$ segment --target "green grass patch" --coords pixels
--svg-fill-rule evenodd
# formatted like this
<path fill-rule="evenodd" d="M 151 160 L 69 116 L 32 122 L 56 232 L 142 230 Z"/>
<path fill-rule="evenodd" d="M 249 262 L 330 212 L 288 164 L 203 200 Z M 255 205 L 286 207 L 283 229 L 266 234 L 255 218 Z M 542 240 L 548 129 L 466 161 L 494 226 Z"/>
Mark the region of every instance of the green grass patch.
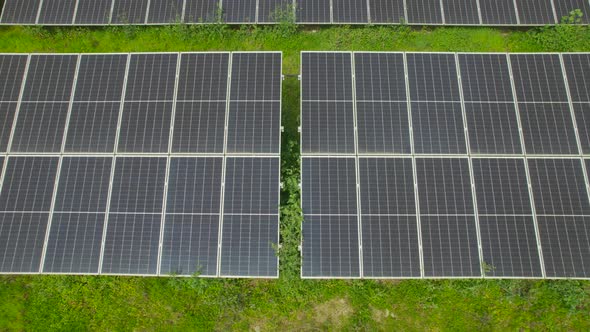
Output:
<path fill-rule="evenodd" d="M 299 142 L 299 82 L 295 76 L 288 76 L 283 83 L 283 113 L 282 166 L 281 219 L 280 280 L 223 280 L 192 278 L 161 278 L 74 276 L 0 276 L 0 330 L 243 330 L 267 331 L 286 330 L 440 330 L 459 331 L 488 330 L 590 330 L 590 282 L 575 281 L 485 280 L 430 280 L 384 281 L 301 280 L 299 246 L 301 233 Z M 238 29 L 219 24 L 203 26 L 79 28 L 38 28 L 8 27 L 0 28 L 0 52 L 75 52 L 246 51 L 276 50 L 284 52 L 284 74 L 298 74 L 300 50 L 521 52 L 560 51 L 590 51 L 590 31 L 587 27 L 570 25 L 524 31 L 483 28 L 455 28 L 415 29 L 406 26 L 386 27 L 295 27 L 287 16 L 281 25 L 270 27 L 244 26 Z"/>

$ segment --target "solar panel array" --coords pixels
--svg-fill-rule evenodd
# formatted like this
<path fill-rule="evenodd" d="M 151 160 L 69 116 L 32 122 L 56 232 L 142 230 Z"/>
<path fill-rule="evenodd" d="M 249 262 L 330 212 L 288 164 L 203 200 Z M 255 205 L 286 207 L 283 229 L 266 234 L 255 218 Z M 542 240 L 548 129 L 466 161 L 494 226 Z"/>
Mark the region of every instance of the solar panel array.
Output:
<path fill-rule="evenodd" d="M 302 227 L 302 276 L 306 278 L 427 278 L 483 277 L 504 278 L 590 278 L 590 208 L 588 174 L 590 170 L 590 81 L 590 54 L 535 54 L 303 52 L 301 62 L 302 205 L 304 216 Z"/>
<path fill-rule="evenodd" d="M 585 14 L 582 18 L 583 23 L 589 23 L 590 5 L 589 0 L 386 0 L 66 0 L 6 0 L 0 23 L 5 24 L 75 25 L 142 24 L 162 24 L 181 23 L 196 24 L 222 21 L 231 24 L 260 24 L 275 23 L 290 19 L 294 15 L 299 24 L 387 24 L 445 25 L 541 25 L 558 23 L 573 10 L 580 9 Z"/>
<path fill-rule="evenodd" d="M 274 246 L 278 243 L 279 169 L 280 143 L 281 52 L 228 53 L 202 53 L 63 54 L 0 55 L 0 106 L 2 110 L 0 140 L 2 167 L 0 197 L 0 273 L 126 274 L 141 275 L 191 275 L 235 277 L 278 277 L 278 261 Z"/>

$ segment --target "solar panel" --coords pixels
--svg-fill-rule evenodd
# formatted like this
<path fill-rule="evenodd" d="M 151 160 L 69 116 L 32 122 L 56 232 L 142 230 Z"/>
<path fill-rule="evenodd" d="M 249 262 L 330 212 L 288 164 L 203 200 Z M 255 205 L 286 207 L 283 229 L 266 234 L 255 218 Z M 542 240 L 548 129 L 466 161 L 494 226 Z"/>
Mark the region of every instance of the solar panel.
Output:
<path fill-rule="evenodd" d="M 516 8 L 517 6 L 521 24 L 526 24 L 530 25 L 535 24 L 552 24 L 556 23 L 555 12 L 554 14 L 553 3 L 555 1 L 549 0 L 515 0 Z"/>
<path fill-rule="evenodd" d="M 0 196 L 0 248 L 2 252 L 0 263 L 0 272 L 39 272 L 44 240 L 48 222 L 59 159 L 58 157 L 9 157 L 6 162 L 4 179 Z"/>
<path fill-rule="evenodd" d="M 37 19 L 39 7 L 42 0 L 5 0 L 4 3 L 2 14 L 0 21 L 3 23 L 14 24 L 35 24 Z"/>
<path fill-rule="evenodd" d="M 560 104 L 556 103 L 548 104 L 537 104 L 519 103 L 519 110 L 521 117 L 525 146 L 528 154 L 579 154 L 572 120 L 569 105 L 564 103 Z"/>
<path fill-rule="evenodd" d="M 489 25 L 514 25 L 518 23 L 518 20 L 514 4 L 514 0 L 479 0 L 481 16 L 482 18 L 482 24 Z"/>
<path fill-rule="evenodd" d="M 302 189 L 303 193 L 302 198 L 302 207 L 305 215 L 357 215 L 357 210 L 355 162 L 354 158 L 304 158 L 302 162 Z"/>
<path fill-rule="evenodd" d="M 7 256 L 1 263 L 0 272 L 21 273 L 108 274 L 159 275 L 166 274 L 277 278 L 278 260 L 275 250 L 278 243 L 280 142 L 281 56 L 280 52 L 258 53 L 218 53 L 196 53 L 45 55 L 0 55 L 0 111 L 0 147 L 8 158 L 8 166 L 0 178 L 4 179 L 0 192 L 0 257 Z"/>
<path fill-rule="evenodd" d="M 585 183 L 583 166 L 579 159 L 529 159 L 528 164 L 541 241 L 543 248 L 543 257 L 547 277 L 588 277 L 590 272 L 587 268 L 590 264 L 587 254 L 590 250 L 590 242 L 588 236 L 588 215 L 590 211 L 590 203 Z"/>
<path fill-rule="evenodd" d="M 572 103 L 578 133 L 580 140 L 582 152 L 587 155 L 590 150 L 590 118 L 587 116 L 590 105 L 590 93 L 588 90 L 590 86 L 590 82 L 587 82 L 584 73 L 590 72 L 590 54 L 562 54 L 563 61 Z"/>
<path fill-rule="evenodd" d="M 146 21 L 146 16 L 148 8 L 148 4 L 149 0 L 114 0 L 111 18 L 111 24 L 144 24 Z"/>
<path fill-rule="evenodd" d="M 406 1 L 408 21 L 415 24 L 443 24 L 443 16 L 442 11 L 441 4 L 440 0 L 418 0 L 414 1 Z"/>
<path fill-rule="evenodd" d="M 257 0 L 224 0 L 222 3 L 224 21 L 230 23 L 257 23 Z"/>
<path fill-rule="evenodd" d="M 100 1 L 92 0 L 78 0 L 77 10 L 75 16 L 74 20 L 74 24 L 83 25 L 105 25 L 110 22 L 112 5 L 113 0 L 104 0 Z"/>
<path fill-rule="evenodd" d="M 297 9 L 296 7 L 297 15 L 297 22 L 306 23 L 332 23 L 331 0 L 298 0 L 297 3 Z"/>
<path fill-rule="evenodd" d="M 220 11 L 221 7 L 221 0 L 206 0 L 192 1 L 188 0 L 185 4 L 184 19 L 183 21 L 186 23 L 205 23 L 218 22 L 222 12 Z"/>
<path fill-rule="evenodd" d="M 332 0 L 333 23 L 364 23 L 368 22 L 368 13 L 367 0 Z"/>
<path fill-rule="evenodd" d="M 43 0 L 42 2 L 41 9 L 39 15 L 38 24 L 71 24 L 74 16 L 74 12 L 76 8 L 77 0 Z"/>
<path fill-rule="evenodd" d="M 370 18 L 372 23 L 398 23 L 407 22 L 405 15 L 404 0 L 369 0 L 370 10 Z"/>
<path fill-rule="evenodd" d="M 412 102 L 411 104 L 412 120 L 414 135 L 415 152 L 422 154 L 461 154 L 466 153 L 466 145 L 464 133 L 464 127 L 460 103 Z"/>
<path fill-rule="evenodd" d="M 581 22 L 586 24 L 589 22 L 588 17 L 590 14 L 590 2 L 583 0 L 561 0 L 553 1 L 555 7 L 556 15 L 558 24 L 564 22 L 564 18 L 569 18 L 572 11 L 579 9 L 582 13 Z"/>
<path fill-rule="evenodd" d="M 559 55 L 555 54 L 511 54 L 510 58 L 517 98 L 519 102 L 550 102 L 552 103 L 568 101 L 567 94 L 560 62 Z"/>
<path fill-rule="evenodd" d="M 467 0 L 448 0 L 446 1 L 442 1 L 445 19 L 445 24 L 460 24 L 479 25 L 480 23 L 477 1 Z"/>
<path fill-rule="evenodd" d="M 147 23 L 178 23 L 182 22 L 182 16 L 183 8 L 185 0 L 150 0 L 149 4 L 150 3 L 147 20 Z"/>

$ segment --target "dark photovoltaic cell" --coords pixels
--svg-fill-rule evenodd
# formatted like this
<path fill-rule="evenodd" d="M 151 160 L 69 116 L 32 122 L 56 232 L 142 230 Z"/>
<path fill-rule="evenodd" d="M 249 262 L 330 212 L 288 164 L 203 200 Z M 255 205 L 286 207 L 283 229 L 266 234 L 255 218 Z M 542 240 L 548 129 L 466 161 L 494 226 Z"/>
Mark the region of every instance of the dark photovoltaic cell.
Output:
<path fill-rule="evenodd" d="M 567 94 L 560 62 L 559 55 L 555 54 L 510 54 L 512 69 L 517 97 L 519 102 L 568 102 Z"/>
<path fill-rule="evenodd" d="M 257 0 L 222 0 L 223 13 L 224 21 L 230 23 L 256 23 L 257 7 Z"/>
<path fill-rule="evenodd" d="M 590 202 L 589 202 L 581 163 L 579 159 L 528 159 L 528 164 L 533 192 L 536 212 L 539 215 L 590 215 Z"/>
<path fill-rule="evenodd" d="M 473 201 L 471 190 L 471 185 L 468 160 L 464 158 L 448 158 L 444 159 L 434 158 L 417 158 L 416 163 L 420 211 L 421 215 L 467 215 L 474 214 Z"/>
<path fill-rule="evenodd" d="M 6 103 L 2 102 L 0 105 L 0 152 L 6 152 L 7 150 L 15 113 L 17 107 L 17 103 Z"/>
<path fill-rule="evenodd" d="M 176 104 L 174 128 L 174 135 L 172 145 L 172 153 L 223 153 L 226 106 L 226 102 L 182 102 L 178 101 Z"/>
<path fill-rule="evenodd" d="M 359 163 L 361 210 L 361 214 L 382 215 L 416 215 L 412 162 L 411 158 L 360 158 Z"/>
<path fill-rule="evenodd" d="M 228 64 L 229 64 L 230 53 L 189 53 L 181 55 L 181 64 L 180 68 L 178 86 L 177 100 L 186 101 L 225 101 L 227 94 Z"/>
<path fill-rule="evenodd" d="M 376 23 L 398 23 L 407 22 L 405 17 L 404 0 L 369 0 L 370 8 L 370 16 L 371 22 Z"/>
<path fill-rule="evenodd" d="M 31 55 L 29 67 L 22 99 L 24 101 L 69 101 L 71 98 L 73 84 L 78 56 L 74 55 Z"/>
<path fill-rule="evenodd" d="M 420 262 L 418 246 L 417 221 L 415 216 L 362 216 L 363 268 L 363 275 L 370 278 L 389 277 L 420 277 Z"/>
<path fill-rule="evenodd" d="M 227 153 L 278 153 L 280 149 L 281 117 L 280 102 L 231 102 L 229 110 L 227 145 Z"/>
<path fill-rule="evenodd" d="M 38 24 L 66 24 L 68 25 L 73 23 L 73 18 L 77 0 L 43 0 L 40 11 L 39 16 Z"/>
<path fill-rule="evenodd" d="M 358 153 L 411 153 L 411 148 L 410 141 L 408 111 L 406 102 L 357 102 L 356 106 L 357 118 L 358 142 Z"/>
<path fill-rule="evenodd" d="M 573 105 L 577 126 L 578 132 L 580 139 L 582 151 L 585 155 L 590 153 L 590 103 L 579 103 Z"/>
<path fill-rule="evenodd" d="M 556 23 L 555 18 L 554 10 L 553 9 L 552 0 L 515 0 L 516 6 L 517 6 L 521 24 L 552 24 Z"/>
<path fill-rule="evenodd" d="M 303 222 L 302 236 L 303 240 L 302 263 L 302 277 L 360 277 L 358 231 L 358 218 L 356 215 L 352 216 L 335 216 L 337 215 L 326 216 L 308 215 Z"/>
<path fill-rule="evenodd" d="M 506 55 L 502 54 L 460 54 L 458 55 L 464 100 L 467 102 L 475 101 L 504 102 L 510 102 L 514 101 L 511 85 L 509 68 Z"/>
<path fill-rule="evenodd" d="M 586 278 L 590 277 L 590 218 L 587 216 L 541 216 L 537 218 L 539 226 L 539 231 L 543 248 L 543 255 L 545 268 L 547 277 L 571 277 Z"/>
<path fill-rule="evenodd" d="M 201 213 L 210 214 L 218 214 L 220 211 L 220 205 L 222 174 L 223 157 L 207 158 L 189 158 L 179 157 L 171 159 L 168 183 L 168 187 L 166 213 L 170 213 L 197 214 Z"/>
<path fill-rule="evenodd" d="M 472 153 L 483 154 L 518 154 L 522 153 L 522 148 L 519 133 L 518 122 L 514 104 L 508 103 L 474 103 L 465 103 L 465 109 L 469 138 L 470 149 Z"/>
<path fill-rule="evenodd" d="M 148 6 L 148 0 L 114 0 L 114 4 L 112 14 L 111 23 L 116 24 L 141 24 L 145 23 Z"/>
<path fill-rule="evenodd" d="M 78 5 L 74 24 L 108 24 L 110 20 L 112 5 L 112 0 L 104 0 L 100 1 L 92 0 L 78 0 Z"/>
<path fill-rule="evenodd" d="M 349 101 L 353 99 L 351 53 L 301 53 L 302 62 L 301 68 L 302 74 L 302 94 L 301 96 L 303 101 L 332 101 L 336 100 Z"/>
<path fill-rule="evenodd" d="M 187 23 L 200 23 L 217 22 L 219 18 L 221 0 L 187 0 L 185 5 L 184 22 Z"/>
<path fill-rule="evenodd" d="M 108 55 L 104 54 L 98 55 L 88 55 L 81 56 L 75 90 L 74 101 L 104 101 L 117 102 L 121 100 L 123 88 L 128 55 L 124 54 L 118 54 Z"/>
<path fill-rule="evenodd" d="M 123 111 L 118 148 L 118 152 L 164 153 L 168 151 L 168 147 L 170 132 L 172 106 L 172 102 L 126 102 Z"/>
<path fill-rule="evenodd" d="M 160 274 L 192 275 L 196 273 L 203 276 L 216 276 L 217 270 L 217 264 L 219 221 L 219 215 L 183 215 L 167 214 L 164 229 L 164 233 Z"/>
<path fill-rule="evenodd" d="M 368 14 L 367 0 L 332 0 L 333 19 L 333 23 L 364 23 L 368 22 Z"/>
<path fill-rule="evenodd" d="M 411 102 L 411 108 L 414 137 L 415 152 L 422 154 L 461 154 L 466 153 L 466 145 L 464 133 L 464 127 L 461 107 L 460 103 L 424 102 Z"/>
<path fill-rule="evenodd" d="M 331 5 L 330 0 L 298 0 L 296 9 L 297 13 L 297 22 L 308 23 L 331 23 Z"/>
<path fill-rule="evenodd" d="M 302 125 L 301 134 L 303 139 L 302 144 L 302 151 L 309 153 L 355 153 L 354 140 L 354 114 L 352 102 L 303 102 L 302 104 L 302 116 L 301 121 Z"/>
<path fill-rule="evenodd" d="M 224 209 L 224 214 L 278 214 L 279 165 L 279 158 L 254 158 L 246 157 L 242 158 L 232 157 L 226 157 Z"/>
<path fill-rule="evenodd" d="M 420 53 L 409 53 L 407 56 L 408 76 L 411 100 L 414 101 L 460 101 L 460 97 L 458 83 L 454 54 L 446 54 L 440 53 L 436 54 Z"/>
<path fill-rule="evenodd" d="M 296 13 L 295 13 L 294 0 L 258 0 L 258 23 L 271 23 L 282 22 L 287 20 L 290 22 Z"/>
<path fill-rule="evenodd" d="M 169 101 L 173 100 L 178 54 L 132 54 L 129 66 L 125 101 L 143 101 L 156 100 Z"/>
<path fill-rule="evenodd" d="M 469 0 L 446 0 L 442 2 L 444 11 L 445 21 L 446 24 L 467 24 L 476 25 L 480 24 L 479 16 L 478 11 L 477 1 Z"/>
<path fill-rule="evenodd" d="M 55 212 L 53 215 L 44 264 L 43 272 L 58 273 L 97 273 L 99 263 L 105 217 L 105 213 L 61 213 Z"/>
<path fill-rule="evenodd" d="M 111 213 L 108 218 L 107 231 L 104 249 L 104 255 L 101 273 L 112 274 L 156 274 L 157 270 L 158 250 L 162 214 L 117 214 Z"/>
<path fill-rule="evenodd" d="M 9 23 L 13 24 L 15 23 L 22 24 L 35 24 L 37 17 L 40 4 L 41 0 L 5 0 L 1 18 L 1 23 Z"/>
<path fill-rule="evenodd" d="M 540 104 L 536 103 L 519 103 L 519 110 L 526 150 L 528 154 L 579 154 L 572 120 L 569 105 L 565 103 Z"/>
<path fill-rule="evenodd" d="M 404 58 L 402 53 L 354 53 L 355 69 L 355 79 L 356 101 L 407 101 L 405 82 Z"/>
<path fill-rule="evenodd" d="M 310 215 L 319 214 L 323 215 L 330 214 L 357 214 L 355 160 L 354 158 L 304 158 L 302 162 L 302 207 L 305 215 Z"/>
<path fill-rule="evenodd" d="M 230 100 L 235 101 L 280 101 L 281 97 L 281 54 L 274 52 L 268 52 L 264 53 L 232 53 L 232 60 L 231 89 Z"/>
<path fill-rule="evenodd" d="M 99 212 L 105 212 L 107 205 L 107 199 L 112 162 L 112 157 L 63 157 L 60 175 L 54 211 Z"/>
<path fill-rule="evenodd" d="M 178 23 L 182 22 L 182 15 L 183 7 L 185 0 L 150 0 L 150 4 L 148 16 L 147 23 Z"/>
<path fill-rule="evenodd" d="M 441 4 L 440 0 L 414 0 L 412 1 L 406 1 L 408 21 L 411 23 L 436 24 L 442 24 L 443 22 Z"/>
<path fill-rule="evenodd" d="M 420 216 L 424 262 L 424 275 L 427 277 L 439 277 L 443 276 L 462 277 L 475 277 L 481 275 L 476 230 L 475 216 Z"/>
<path fill-rule="evenodd" d="M 65 152 L 89 152 L 104 153 L 113 152 L 118 121 L 120 108 L 120 103 L 98 102 L 73 102 L 65 146 Z"/>
<path fill-rule="evenodd" d="M 221 253 L 221 274 L 227 276 L 253 276 L 272 277 L 278 275 L 278 259 L 275 248 L 278 243 L 278 215 L 224 215 L 223 222 Z"/>
<path fill-rule="evenodd" d="M 590 3 L 586 0 L 554 0 L 553 2 L 555 7 L 557 18 L 557 23 L 562 23 L 564 18 L 565 17 L 569 18 L 571 12 L 577 9 L 581 10 L 583 16 L 580 18 L 582 23 L 588 24 L 589 20 L 588 17 L 590 14 Z"/>
<path fill-rule="evenodd" d="M 21 103 L 11 148 L 11 152 L 60 152 L 62 144 L 64 131 L 69 105 L 70 104 L 61 102 L 61 103 Z"/>
<path fill-rule="evenodd" d="M 117 157 L 112 187 L 112 193 L 110 205 L 110 212 L 133 213 L 133 212 L 146 213 L 160 213 L 162 210 L 162 203 L 163 199 L 166 167 L 166 158 L 161 157 L 157 158 L 139 157 Z"/>
<path fill-rule="evenodd" d="M 40 263 L 49 214 L 46 212 L 0 212 L 0 251 L 2 254 L 0 257 L 0 272 L 22 273 L 33 272 L 35 273 L 39 271 Z"/>
<path fill-rule="evenodd" d="M 534 221 L 532 216 L 480 216 L 479 221 L 481 236 L 483 260 L 486 264 L 486 268 L 485 275 L 495 277 L 541 277 L 542 275 L 538 250 L 534 226 Z"/>
<path fill-rule="evenodd" d="M 524 159 L 485 159 L 473 159 L 473 175 L 475 183 L 478 211 L 479 215 L 532 215 L 531 202 L 529 196 Z"/>
<path fill-rule="evenodd" d="M 18 101 L 25 69 L 27 62 L 27 55 L 0 55 L 0 101 L 4 102 L 11 101 Z"/>
<path fill-rule="evenodd" d="M 497 25 L 508 25 L 517 24 L 516 11 L 514 5 L 514 0 L 479 0 L 481 16 L 482 16 L 482 24 Z"/>

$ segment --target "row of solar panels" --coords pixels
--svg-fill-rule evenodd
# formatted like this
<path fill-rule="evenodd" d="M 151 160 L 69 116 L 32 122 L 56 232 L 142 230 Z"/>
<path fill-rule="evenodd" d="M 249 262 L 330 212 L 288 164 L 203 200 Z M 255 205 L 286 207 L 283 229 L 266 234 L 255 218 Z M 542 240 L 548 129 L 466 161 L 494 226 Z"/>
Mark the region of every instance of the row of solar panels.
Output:
<path fill-rule="evenodd" d="M 220 53 L 180 53 L 0 55 L 0 149 L 2 169 L 0 184 L 0 273 L 136 274 L 140 275 L 197 274 L 205 276 L 278 277 L 278 262 L 275 245 L 278 241 L 278 227 L 282 61 L 280 52 Z"/>
<path fill-rule="evenodd" d="M 331 0 L 5 0 L 4 7 L 0 23 L 5 24 L 76 25 L 201 23 L 208 23 L 221 21 L 233 24 L 263 24 L 280 22 L 295 17 L 296 22 L 303 24 L 398 24 L 402 23 L 422 25 L 540 25 L 560 23 L 563 16 L 568 16 L 572 10 L 579 9 L 585 14 L 590 14 L 590 4 L 588 0 Z M 584 16 L 581 21 L 588 23 L 588 19 Z"/>
<path fill-rule="evenodd" d="M 590 82 L 590 54 L 499 54 L 303 52 L 301 62 L 302 209 L 304 214 L 302 248 L 302 276 L 306 278 L 410 278 L 429 277 L 590 278 L 590 205 L 588 175 L 590 171 Z"/>

